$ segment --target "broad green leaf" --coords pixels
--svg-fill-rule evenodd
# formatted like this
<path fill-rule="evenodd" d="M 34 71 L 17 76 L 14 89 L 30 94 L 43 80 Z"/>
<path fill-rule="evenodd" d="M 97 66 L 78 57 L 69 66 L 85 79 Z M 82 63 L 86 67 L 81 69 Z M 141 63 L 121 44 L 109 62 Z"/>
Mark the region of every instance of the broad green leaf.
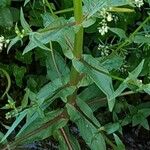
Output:
<path fill-rule="evenodd" d="M 101 66 L 102 66 L 109 71 L 120 69 L 120 68 L 123 64 L 124 58 L 118 55 L 116 55 L 112 56 L 110 59 L 106 59 L 106 60 L 101 62 L 101 59 L 98 59 L 98 61 L 100 61 Z"/>
<path fill-rule="evenodd" d="M 88 104 L 91 108 L 93 112 L 97 110 L 98 108 L 103 107 L 107 105 L 107 99 L 105 99 L 99 100 L 104 97 L 105 97 L 105 96 L 99 88 L 94 84 L 90 85 L 92 86 L 89 86 L 79 94 L 79 98 L 81 99 Z"/>
<path fill-rule="evenodd" d="M 67 85 L 67 83 L 69 80 L 69 76 L 65 76 L 67 77 L 59 78 L 58 78 L 50 82 L 40 89 L 40 90 L 37 94 L 37 98 L 39 101 L 39 103 L 41 103 L 46 99 L 54 95 L 52 94 L 55 94 L 56 90 L 58 90 L 62 88 L 66 83 Z"/>
<path fill-rule="evenodd" d="M 84 8 L 84 12 L 86 17 L 89 18 L 92 16 L 106 5 L 106 1 L 102 0 L 101 1 L 97 0 L 91 0 L 93 1 L 89 0 L 83 0 Z"/>
<path fill-rule="evenodd" d="M 52 15 L 47 12 L 42 15 L 43 20 L 43 24 L 45 28 L 50 26 L 51 24 L 52 26 L 53 27 L 58 26 L 58 24 L 52 24 L 54 23 L 56 18 Z M 62 23 L 63 25 L 63 22 Z M 60 24 L 61 26 L 61 23 Z"/>
<path fill-rule="evenodd" d="M 17 136 L 16 141 L 14 143 L 18 145 L 22 144 L 33 143 L 31 142 L 42 140 L 52 135 L 53 135 L 54 132 L 61 128 L 65 126 L 68 120 L 64 119 L 63 118 L 55 122 L 52 122 L 51 124 L 51 119 L 49 119 L 49 115 L 46 115 L 44 118 L 40 119 L 36 119 L 36 120 L 32 122 L 32 126 L 28 126 L 22 133 Z"/>
<path fill-rule="evenodd" d="M 68 96 L 69 96 L 73 94 L 76 89 L 76 87 L 74 86 L 70 86 L 66 87 L 63 87 L 57 90 L 54 96 L 46 100 L 43 105 L 46 105 L 47 108 L 55 99 L 59 98 L 63 99 L 61 100 L 66 103 L 68 99 L 67 100 Z"/>
<path fill-rule="evenodd" d="M 69 104 L 66 105 L 67 109 L 67 110 L 71 120 L 74 122 L 75 122 L 79 129 L 80 133 L 80 134 L 85 141 L 88 146 L 93 150 L 106 150 L 106 147 L 105 142 L 102 135 L 101 134 L 93 125 L 78 112 L 74 107 Z"/>
<path fill-rule="evenodd" d="M 93 82 L 89 76 L 85 75 L 84 76 L 79 82 L 77 86 L 79 87 L 83 87 L 91 85 Z"/>
<path fill-rule="evenodd" d="M 119 130 L 120 126 L 121 125 L 117 122 L 115 123 L 110 123 L 105 125 L 104 127 L 105 131 L 109 134 L 111 134 Z"/>
<path fill-rule="evenodd" d="M 131 4 L 128 0 L 121 0 L 115 1 L 117 0 L 110 0 L 112 1 L 108 0 L 100 0 L 102 1 L 96 0 L 91 0 L 93 1 L 89 0 L 83 0 L 84 8 L 83 6 L 84 10 L 84 13 L 87 18 L 89 18 L 96 14 L 98 12 L 103 8 L 108 8 L 113 7 L 126 5 Z"/>
<path fill-rule="evenodd" d="M 105 0 L 107 1 L 107 5 L 110 6 L 122 6 L 131 4 L 130 0 L 119 0 L 115 1 L 117 0 L 113 0 L 109 1 L 111 0 Z"/>
<path fill-rule="evenodd" d="M 55 19 L 55 21 L 51 22 L 48 27 L 44 27 L 46 28 L 40 30 L 37 32 L 33 32 L 29 34 L 29 38 L 30 40 L 28 44 L 24 50 L 24 54 L 30 51 L 36 47 L 38 47 L 38 45 L 31 39 L 34 37 L 44 45 L 45 44 L 49 43 L 50 41 L 54 41 L 58 42 L 61 46 L 63 51 L 66 56 L 67 57 L 71 59 L 73 58 L 73 55 L 72 50 L 74 41 L 75 33 L 73 27 L 69 26 L 67 20 L 66 20 L 62 17 Z"/>
<path fill-rule="evenodd" d="M 95 58 L 90 55 L 84 54 L 83 56 L 84 60 L 90 64 L 91 65 L 96 67 L 94 68 L 100 69 L 100 70 L 105 72 L 119 69 L 123 63 L 123 58 L 119 56 L 115 55 L 117 56 L 112 56 L 111 58 L 104 61 L 103 61 L 102 57 L 99 57 Z"/>
<path fill-rule="evenodd" d="M 86 20 L 84 20 L 82 24 L 84 28 L 86 28 L 92 25 L 96 22 L 96 19 L 94 18 L 90 18 Z"/>
<path fill-rule="evenodd" d="M 18 125 L 24 118 L 27 114 L 27 111 L 26 110 L 22 112 L 16 117 L 16 119 L 11 126 L 4 136 L 0 142 L 1 143 L 7 139 L 7 138 L 14 130 Z"/>
<path fill-rule="evenodd" d="M 121 39 L 126 39 L 127 37 L 124 30 L 120 28 L 109 28 L 109 30 L 110 30 L 114 33 L 118 35 Z"/>
<path fill-rule="evenodd" d="M 48 57 L 47 55 L 46 61 L 47 73 L 47 77 L 51 80 L 56 80 L 54 79 L 58 78 L 62 76 L 64 76 L 68 74 L 69 74 L 70 71 L 66 63 L 65 62 L 65 61 L 61 55 L 56 51 L 52 52 L 50 52 Z"/>
<path fill-rule="evenodd" d="M 150 129 L 149 124 L 147 119 L 145 119 L 139 124 L 142 126 L 147 130 L 149 130 Z"/>
<path fill-rule="evenodd" d="M 9 8 L 3 8 L 1 9 L 0 10 L 0 26 L 9 28 L 13 26 L 13 18 Z"/>
<path fill-rule="evenodd" d="M 112 78 L 105 74 L 109 74 L 109 72 L 105 69 L 102 67 L 97 65 L 97 63 L 96 59 L 92 58 L 91 56 L 91 59 L 88 59 L 88 62 L 84 64 L 79 61 L 74 59 L 73 61 L 72 61 L 75 68 L 80 72 L 85 73 L 90 76 L 90 77 L 95 83 L 102 91 L 105 95 L 106 94 L 108 101 L 109 108 L 112 112 L 112 110 L 114 106 L 115 101 L 114 99 L 110 100 L 110 98 L 113 94 L 114 92 L 112 84 Z M 95 59 L 95 65 L 93 63 Z"/>
<path fill-rule="evenodd" d="M 28 109 L 27 118 L 26 117 L 26 122 L 22 127 L 16 136 L 17 137 L 21 134 L 22 134 L 23 131 L 29 127 L 33 125 L 31 124 L 36 121 L 34 120 L 41 119 L 43 118 L 40 118 L 37 111 L 36 112 L 36 108 L 33 109 Z M 49 119 L 52 119 L 62 113 L 62 109 L 58 109 L 60 110 L 56 110 L 48 113 Z"/>
<path fill-rule="evenodd" d="M 31 41 L 35 43 L 34 44 L 38 46 L 40 48 L 44 50 L 51 51 L 49 50 L 51 49 L 46 46 L 34 36 L 32 34 L 30 40 L 33 40 Z"/>
<path fill-rule="evenodd" d="M 91 109 L 82 99 L 78 98 L 77 98 L 76 102 L 81 111 L 94 123 L 97 127 L 100 127 L 101 126 L 99 122 L 94 115 Z"/>
<path fill-rule="evenodd" d="M 0 8 L 3 8 L 9 5 L 10 5 L 11 1 L 12 0 L 0 0 Z"/>

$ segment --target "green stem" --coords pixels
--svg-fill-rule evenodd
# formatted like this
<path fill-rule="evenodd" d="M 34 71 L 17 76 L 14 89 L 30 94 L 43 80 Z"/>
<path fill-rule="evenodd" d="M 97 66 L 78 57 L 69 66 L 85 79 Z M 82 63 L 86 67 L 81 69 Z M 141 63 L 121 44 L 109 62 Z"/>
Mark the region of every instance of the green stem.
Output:
<path fill-rule="evenodd" d="M 68 8 L 66 9 L 65 9 L 57 11 L 54 12 L 55 15 L 64 13 L 71 12 L 75 9 L 73 8 Z"/>
<path fill-rule="evenodd" d="M 126 44 L 130 43 L 132 39 L 137 33 L 138 32 L 140 31 L 143 26 L 147 23 L 150 18 L 150 16 L 148 16 L 141 24 L 129 37 L 130 38 L 128 38 L 119 46 L 118 47 L 115 51 L 117 51 L 121 49 L 122 47 L 126 46 Z"/>
<path fill-rule="evenodd" d="M 2 98 L 7 94 L 11 86 L 11 80 L 9 74 L 8 75 L 7 71 L 3 70 L 5 69 L 0 68 L 0 71 L 6 76 L 7 80 L 8 83 L 5 91 L 1 97 Z"/>
<path fill-rule="evenodd" d="M 76 58 L 80 59 L 82 55 L 83 51 L 82 48 L 83 50 L 83 28 L 84 27 L 80 26 L 78 31 L 75 36 L 74 48 L 73 53 Z M 76 24 L 80 24 L 81 23 L 83 18 L 82 7 L 82 0 L 73 0 L 74 10 L 74 15 Z M 71 85 L 76 85 L 78 83 L 79 79 L 79 75 L 80 75 L 72 65 L 71 69 L 70 82 Z M 76 96 L 76 92 L 71 96 L 70 96 L 69 100 L 70 98 L 70 100 L 75 98 Z"/>
<path fill-rule="evenodd" d="M 45 2 L 50 11 L 53 16 L 55 16 L 55 15 L 49 2 L 47 1 L 49 0 L 45 0 Z"/>

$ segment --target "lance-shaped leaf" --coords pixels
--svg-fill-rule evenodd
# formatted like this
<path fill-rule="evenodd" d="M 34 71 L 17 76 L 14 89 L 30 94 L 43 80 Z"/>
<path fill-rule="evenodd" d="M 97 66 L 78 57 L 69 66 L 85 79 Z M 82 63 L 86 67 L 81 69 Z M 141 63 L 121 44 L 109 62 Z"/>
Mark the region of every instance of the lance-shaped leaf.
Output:
<path fill-rule="evenodd" d="M 109 72 L 105 69 L 102 67 L 97 65 L 97 63 L 96 59 L 95 59 L 91 57 L 88 61 L 83 64 L 83 63 L 75 59 L 74 58 L 73 63 L 74 67 L 78 70 L 78 72 L 86 73 L 95 83 L 101 90 L 104 94 L 106 94 L 108 101 L 109 108 L 112 112 L 112 110 L 114 106 L 115 102 L 114 98 L 112 101 L 112 99 L 110 100 L 111 95 L 115 92 L 114 91 L 112 84 L 112 80 L 111 77 L 106 74 L 109 74 Z M 94 62 L 93 61 L 95 60 L 95 65 L 93 68 L 93 63 L 90 62 Z M 97 71 L 96 68 L 96 67 L 98 67 Z"/>
<path fill-rule="evenodd" d="M 106 150 L 106 147 L 105 142 L 101 133 L 86 119 L 71 105 L 69 104 L 66 105 L 67 109 L 67 110 L 71 120 L 76 123 L 79 129 L 80 133 L 82 137 L 85 141 L 88 146 L 93 150 Z"/>

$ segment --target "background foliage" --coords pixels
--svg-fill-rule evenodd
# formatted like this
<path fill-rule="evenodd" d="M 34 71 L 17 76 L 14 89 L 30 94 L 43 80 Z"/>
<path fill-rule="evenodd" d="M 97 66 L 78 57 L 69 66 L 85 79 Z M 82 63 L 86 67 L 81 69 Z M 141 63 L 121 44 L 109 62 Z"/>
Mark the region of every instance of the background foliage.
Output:
<path fill-rule="evenodd" d="M 149 10 L 150 0 L 132 0 L 76 0 L 72 1 L 64 0 L 0 0 L 0 74 L 1 98 L 0 135 L 0 146 L 2 150 L 19 148 L 25 149 L 25 147 L 36 141 L 41 141 L 45 139 L 58 141 L 56 149 L 67 149 L 71 150 L 78 149 L 87 149 L 98 150 L 113 149 L 124 150 L 126 146 L 124 140 L 124 132 L 126 127 L 135 127 L 139 129 L 144 128 L 149 131 L 150 102 L 149 104 L 150 84 L 150 21 Z"/>

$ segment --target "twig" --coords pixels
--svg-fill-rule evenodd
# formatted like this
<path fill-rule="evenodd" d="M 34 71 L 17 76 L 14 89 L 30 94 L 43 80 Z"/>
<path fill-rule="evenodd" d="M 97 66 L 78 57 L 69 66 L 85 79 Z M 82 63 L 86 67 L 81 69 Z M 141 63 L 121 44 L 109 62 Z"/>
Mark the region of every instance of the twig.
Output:
<path fill-rule="evenodd" d="M 73 149 L 69 140 L 66 134 L 64 129 L 62 127 L 60 130 L 64 138 L 69 149 L 69 150 L 73 150 Z"/>

